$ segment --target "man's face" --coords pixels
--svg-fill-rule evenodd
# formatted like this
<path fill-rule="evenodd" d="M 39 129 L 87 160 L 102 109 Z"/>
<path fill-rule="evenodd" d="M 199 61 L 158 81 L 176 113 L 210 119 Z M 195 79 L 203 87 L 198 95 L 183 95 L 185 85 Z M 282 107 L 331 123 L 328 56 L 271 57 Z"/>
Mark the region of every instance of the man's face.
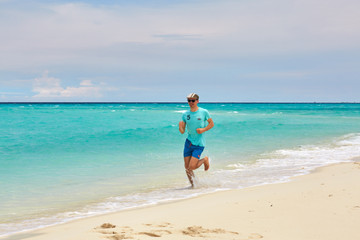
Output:
<path fill-rule="evenodd" d="M 195 106 L 198 104 L 198 99 L 194 98 L 188 98 L 188 103 L 190 107 Z"/>

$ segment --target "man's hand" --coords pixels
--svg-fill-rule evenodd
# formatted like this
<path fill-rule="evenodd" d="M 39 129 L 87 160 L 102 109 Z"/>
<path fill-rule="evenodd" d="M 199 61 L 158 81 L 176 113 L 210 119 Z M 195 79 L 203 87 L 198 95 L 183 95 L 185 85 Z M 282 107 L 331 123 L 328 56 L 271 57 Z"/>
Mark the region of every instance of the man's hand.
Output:
<path fill-rule="evenodd" d="M 182 135 L 185 131 L 185 129 L 186 123 L 182 121 L 180 121 L 179 124 L 179 130 Z"/>
<path fill-rule="evenodd" d="M 204 128 L 199 128 L 195 130 L 198 132 L 196 133 L 201 134 L 207 130 Z"/>
<path fill-rule="evenodd" d="M 211 117 L 209 120 L 208 118 L 208 125 L 204 128 L 200 128 L 196 129 L 197 133 L 200 134 L 204 133 L 204 132 L 209 130 L 214 127 L 214 123 Z"/>

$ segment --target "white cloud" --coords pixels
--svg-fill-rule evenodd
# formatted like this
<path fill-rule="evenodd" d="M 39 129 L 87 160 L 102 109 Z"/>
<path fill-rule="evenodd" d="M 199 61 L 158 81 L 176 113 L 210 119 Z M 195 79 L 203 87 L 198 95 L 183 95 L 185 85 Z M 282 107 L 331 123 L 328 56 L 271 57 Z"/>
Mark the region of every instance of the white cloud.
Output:
<path fill-rule="evenodd" d="M 61 80 L 53 77 L 48 77 L 48 71 L 45 71 L 42 76 L 42 77 L 34 79 L 33 88 L 33 92 L 38 93 L 32 97 L 35 99 L 58 99 L 56 98 L 69 99 L 99 98 L 103 96 L 102 92 L 111 90 L 103 85 L 97 85 L 93 84 L 91 80 L 83 80 L 78 87 L 61 87 Z"/>

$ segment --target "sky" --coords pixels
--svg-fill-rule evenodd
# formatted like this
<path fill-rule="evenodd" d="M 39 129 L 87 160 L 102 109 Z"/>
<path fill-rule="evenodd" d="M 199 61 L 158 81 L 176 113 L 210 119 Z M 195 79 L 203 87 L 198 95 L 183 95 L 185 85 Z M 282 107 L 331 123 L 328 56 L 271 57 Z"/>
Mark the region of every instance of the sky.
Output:
<path fill-rule="evenodd" d="M 190 92 L 199 93 L 200 101 L 211 102 L 360 102 L 360 0 L 352 0 L 174 0 L 170 1 L 160 0 L 77 1 L 63 0 L 0 0 L 0 102 L 182 102 Z"/>

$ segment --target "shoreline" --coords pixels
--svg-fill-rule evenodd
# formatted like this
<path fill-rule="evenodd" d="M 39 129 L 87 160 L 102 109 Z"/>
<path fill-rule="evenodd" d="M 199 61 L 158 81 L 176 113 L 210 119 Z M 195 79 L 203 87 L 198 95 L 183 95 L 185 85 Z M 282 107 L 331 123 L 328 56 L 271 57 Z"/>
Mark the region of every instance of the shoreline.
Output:
<path fill-rule="evenodd" d="M 334 240 L 341 239 L 360 239 L 360 233 L 356 230 L 360 224 L 360 165 L 358 161 L 348 163 L 340 163 L 318 168 L 309 174 L 295 177 L 289 182 L 256 186 L 237 190 L 229 190 L 212 193 L 177 201 L 90 217 L 40 229 L 11 235 L 0 238 L 2 240 L 10 240 L 25 239 L 32 240 L 55 239 L 61 240 L 84 239 L 90 240 L 105 239 L 151 239 L 155 237 L 163 239 L 278 239 Z"/>
<path fill-rule="evenodd" d="M 148 101 L 140 102 L 133 101 L 125 102 L 110 102 L 112 101 L 106 102 L 86 102 L 88 101 L 80 102 L 73 101 L 65 102 L 60 102 L 62 101 L 56 102 L 57 101 L 49 102 L 25 102 L 21 101 L 17 102 L 13 102 L 0 102 L 0 104 L 187 104 L 187 102 L 179 101 L 168 102 L 166 101 L 162 101 L 146 102 Z M 288 101 L 278 102 L 269 102 L 263 101 L 257 102 L 253 101 L 245 102 L 234 102 L 230 101 L 218 102 L 212 102 L 208 101 L 206 102 L 202 102 L 200 103 L 207 104 L 223 104 L 221 103 L 228 104 L 360 104 L 360 102 L 353 102 L 349 101 L 339 102 L 328 101 L 330 102 L 324 101 L 316 102 L 310 101 L 306 101 L 292 102 Z"/>

